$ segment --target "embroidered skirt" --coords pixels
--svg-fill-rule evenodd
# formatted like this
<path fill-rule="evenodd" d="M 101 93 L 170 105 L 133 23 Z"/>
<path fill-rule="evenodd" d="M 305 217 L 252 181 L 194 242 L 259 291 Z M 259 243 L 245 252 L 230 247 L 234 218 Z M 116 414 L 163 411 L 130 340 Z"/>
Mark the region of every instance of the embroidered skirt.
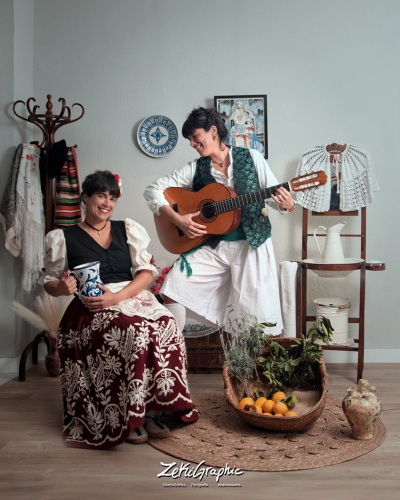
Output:
<path fill-rule="evenodd" d="M 139 316 L 128 316 L 118 311 L 106 309 L 97 313 L 91 313 L 76 297 L 68 307 L 61 322 L 57 342 L 61 364 L 61 380 L 64 410 L 63 434 L 67 445 L 95 449 L 106 449 L 124 442 L 132 429 L 144 424 L 145 412 L 150 410 L 172 412 L 186 422 L 195 422 L 199 417 L 190 397 L 187 376 L 187 361 L 184 338 L 177 326 L 175 319 L 166 315 L 154 320 Z"/>

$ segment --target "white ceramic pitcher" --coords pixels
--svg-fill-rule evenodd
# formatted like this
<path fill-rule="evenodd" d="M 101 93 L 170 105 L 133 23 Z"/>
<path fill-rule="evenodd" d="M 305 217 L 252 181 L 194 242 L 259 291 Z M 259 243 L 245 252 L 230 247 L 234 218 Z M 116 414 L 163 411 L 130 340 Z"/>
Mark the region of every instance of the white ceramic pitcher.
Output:
<path fill-rule="evenodd" d="M 333 226 L 329 228 L 322 226 L 318 226 L 314 231 L 314 237 L 322 259 L 322 262 L 328 264 L 337 264 L 344 263 L 344 256 L 340 237 L 340 233 L 344 226 L 345 226 L 346 222 L 342 222 Z M 322 253 L 321 249 L 318 242 L 316 234 L 319 228 L 325 229 L 326 233 L 326 238 L 324 252 Z"/>

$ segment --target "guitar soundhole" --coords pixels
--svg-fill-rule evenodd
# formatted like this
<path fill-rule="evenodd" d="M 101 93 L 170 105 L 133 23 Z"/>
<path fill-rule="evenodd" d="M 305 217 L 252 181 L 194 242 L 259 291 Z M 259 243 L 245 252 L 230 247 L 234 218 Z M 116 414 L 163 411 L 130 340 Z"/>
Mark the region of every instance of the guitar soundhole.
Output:
<path fill-rule="evenodd" d="M 204 200 L 199 208 L 200 212 L 199 218 L 203 221 L 208 222 L 215 220 L 217 216 L 215 212 L 215 208 L 213 200 Z"/>

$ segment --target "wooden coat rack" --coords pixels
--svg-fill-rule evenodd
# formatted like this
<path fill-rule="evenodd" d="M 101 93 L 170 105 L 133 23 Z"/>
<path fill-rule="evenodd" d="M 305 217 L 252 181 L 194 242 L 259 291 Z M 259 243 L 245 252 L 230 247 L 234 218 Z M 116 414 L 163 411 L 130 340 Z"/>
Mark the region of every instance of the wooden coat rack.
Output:
<path fill-rule="evenodd" d="M 74 103 L 71 108 L 67 106 L 64 98 L 58 98 L 62 105 L 59 115 L 54 115 L 52 111 L 53 108 L 52 97 L 49 93 L 47 96 L 46 113 L 42 114 L 37 113 L 41 106 L 31 104 L 37 101 L 32 97 L 28 99 L 26 103 L 21 100 L 16 101 L 13 106 L 13 111 L 16 116 L 23 120 L 34 124 L 40 128 L 43 134 L 43 138 L 41 142 L 32 140 L 31 144 L 35 144 L 42 150 L 46 151 L 46 157 L 45 168 L 46 174 L 45 181 L 44 198 L 46 229 L 46 233 L 53 229 L 54 211 L 55 181 L 47 176 L 49 153 L 55 141 L 55 134 L 57 130 L 63 126 L 80 120 L 84 115 L 85 111 L 83 106 L 78 103 Z M 27 118 L 17 113 L 16 108 L 17 104 L 23 104 L 29 113 Z M 71 109 L 75 106 L 81 107 L 81 114 L 77 118 L 71 119 Z"/>
<path fill-rule="evenodd" d="M 13 111 L 15 115 L 23 120 L 34 124 L 40 128 L 43 134 L 42 142 L 32 140 L 31 144 L 36 144 L 41 150 L 46 151 L 45 170 L 44 207 L 45 212 L 46 234 L 53 229 L 54 217 L 55 195 L 55 179 L 51 179 L 48 175 L 48 164 L 50 151 L 55 141 L 55 134 L 60 127 L 80 120 L 84 115 L 85 111 L 83 106 L 78 103 L 73 104 L 71 108 L 67 106 L 64 98 L 58 98 L 61 103 L 61 112 L 57 115 L 53 114 L 52 109 L 53 109 L 52 96 L 47 94 L 46 113 L 40 115 L 37 111 L 41 108 L 37 105 L 31 105 L 37 101 L 32 97 L 28 99 L 26 103 L 20 99 L 13 104 Z M 45 359 L 45 366 L 50 375 L 55 376 L 59 375 L 59 359 L 56 345 L 54 337 L 51 337 L 47 331 L 42 331 L 35 338 L 24 350 L 21 356 L 19 368 L 19 381 L 25 381 L 25 366 L 28 355 L 32 350 L 33 358 L 33 364 L 37 364 L 37 356 L 38 344 L 43 341 L 46 343 L 48 352 Z M 23 104 L 29 113 L 27 118 L 23 116 L 16 111 L 16 105 Z M 72 120 L 71 116 L 71 109 L 75 106 L 81 107 L 81 114 Z"/>

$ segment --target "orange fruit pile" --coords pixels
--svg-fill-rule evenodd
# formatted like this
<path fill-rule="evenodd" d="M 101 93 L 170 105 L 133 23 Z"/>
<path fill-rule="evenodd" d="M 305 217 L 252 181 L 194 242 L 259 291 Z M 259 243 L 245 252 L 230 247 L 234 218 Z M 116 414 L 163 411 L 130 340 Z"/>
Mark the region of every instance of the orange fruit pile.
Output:
<path fill-rule="evenodd" d="M 275 392 L 270 400 L 264 397 L 260 397 L 255 401 L 250 397 L 246 397 L 242 398 L 238 404 L 239 408 L 243 409 L 247 411 L 256 412 L 259 414 L 267 415 L 277 417 L 295 417 L 299 415 L 296 412 L 288 408 L 288 407 L 283 401 L 287 396 L 283 391 Z"/>

